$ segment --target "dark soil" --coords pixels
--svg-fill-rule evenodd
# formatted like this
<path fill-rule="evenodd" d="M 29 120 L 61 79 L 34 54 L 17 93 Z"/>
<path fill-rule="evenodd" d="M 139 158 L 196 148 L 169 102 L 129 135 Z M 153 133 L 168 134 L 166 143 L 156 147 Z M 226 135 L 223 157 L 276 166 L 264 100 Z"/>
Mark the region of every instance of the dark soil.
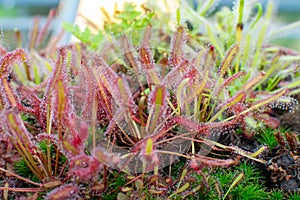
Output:
<path fill-rule="evenodd" d="M 279 189 L 285 192 L 295 192 L 299 190 L 300 186 L 300 144 L 299 140 L 300 130 L 300 109 L 296 108 L 294 112 L 285 112 L 274 110 L 274 116 L 280 120 L 280 127 L 285 128 L 283 129 L 289 131 L 285 133 L 278 133 L 276 137 L 279 144 L 275 148 L 271 150 L 269 149 L 260 155 L 259 159 L 266 161 L 266 164 L 260 164 L 249 160 L 261 170 L 264 176 L 265 185 L 270 191 L 275 189 Z M 221 135 L 218 141 L 223 144 L 228 146 L 232 145 L 249 152 L 254 152 L 258 150 L 261 145 L 254 137 L 251 139 L 247 139 L 243 134 L 231 133 L 225 133 Z"/>
<path fill-rule="evenodd" d="M 280 125 L 283 127 L 289 128 L 290 130 L 296 132 L 299 136 L 300 132 L 300 110 L 299 105 L 295 110 L 294 112 L 288 112 L 281 115 L 277 117 L 280 119 Z"/>

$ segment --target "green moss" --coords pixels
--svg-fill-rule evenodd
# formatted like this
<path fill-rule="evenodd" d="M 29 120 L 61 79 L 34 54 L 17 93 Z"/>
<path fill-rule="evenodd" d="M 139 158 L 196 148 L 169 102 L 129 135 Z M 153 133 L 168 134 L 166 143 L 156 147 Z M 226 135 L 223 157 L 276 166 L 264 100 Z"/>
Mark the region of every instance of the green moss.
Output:
<path fill-rule="evenodd" d="M 266 128 L 266 129 L 261 130 L 257 137 L 258 141 L 265 145 L 267 145 L 270 149 L 271 150 L 278 145 L 278 143 L 275 136 L 274 130 L 270 128 Z"/>

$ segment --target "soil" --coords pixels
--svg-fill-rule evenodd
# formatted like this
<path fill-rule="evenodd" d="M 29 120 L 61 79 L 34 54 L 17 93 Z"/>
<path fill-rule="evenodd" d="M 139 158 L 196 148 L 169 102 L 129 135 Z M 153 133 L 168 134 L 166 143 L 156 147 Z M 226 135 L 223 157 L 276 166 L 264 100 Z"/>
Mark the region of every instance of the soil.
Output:
<path fill-rule="evenodd" d="M 261 171 L 264 176 L 265 185 L 270 191 L 275 189 L 279 189 L 285 192 L 295 192 L 299 190 L 300 186 L 300 144 L 299 140 L 300 130 L 300 108 L 298 107 L 292 112 L 283 112 L 278 110 L 274 110 L 274 116 L 280 120 L 280 127 L 284 128 L 284 130 L 289 130 L 285 133 L 285 136 L 277 133 L 276 137 L 279 144 L 271 150 L 269 149 L 260 155 L 259 159 L 265 160 L 267 164 L 261 164 L 253 162 L 253 164 L 257 166 Z M 250 152 L 254 152 L 258 150 L 261 145 L 259 142 L 254 139 L 247 139 L 243 134 L 231 133 L 225 133 L 221 135 L 218 141 L 223 144 L 236 146 L 246 151 Z M 249 162 L 252 162 L 250 159 Z"/>
<path fill-rule="evenodd" d="M 290 131 L 296 132 L 299 136 L 300 134 L 300 110 L 299 105 L 295 110 L 294 112 L 289 112 L 279 116 L 277 117 L 280 119 L 280 123 L 282 127 L 285 127 L 290 129 Z"/>

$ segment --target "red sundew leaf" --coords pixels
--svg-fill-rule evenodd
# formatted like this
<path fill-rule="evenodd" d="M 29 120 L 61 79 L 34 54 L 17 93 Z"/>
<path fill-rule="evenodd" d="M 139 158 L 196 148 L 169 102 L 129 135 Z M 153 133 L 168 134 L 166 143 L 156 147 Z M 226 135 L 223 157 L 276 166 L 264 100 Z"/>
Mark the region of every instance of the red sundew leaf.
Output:
<path fill-rule="evenodd" d="M 29 45 L 30 43 L 29 49 L 31 50 L 35 47 L 38 33 L 39 27 L 39 19 L 38 17 L 34 17 L 33 22 L 33 27 L 30 34 L 30 41 Z"/>
<path fill-rule="evenodd" d="M 11 87 L 7 80 L 5 79 L 0 78 L 0 89 L 1 93 L 2 103 L 4 107 L 9 107 L 14 108 L 18 106 L 16 105 L 19 105 L 18 97 L 14 90 Z"/>
<path fill-rule="evenodd" d="M 133 148 L 131 150 L 132 153 L 136 153 L 143 150 L 145 147 L 148 139 L 149 139 L 150 137 L 154 144 L 162 138 L 165 137 L 168 132 L 174 127 L 175 121 L 165 122 L 161 129 L 156 132 L 149 134 L 136 143 L 135 144 Z M 172 117 L 170 117 L 168 115 L 167 119 Z"/>
<path fill-rule="evenodd" d="M 213 158 L 205 156 L 198 154 L 196 154 L 194 158 L 196 160 L 201 163 L 199 167 L 201 170 L 204 167 L 211 167 L 209 168 L 218 167 L 229 167 L 233 165 L 237 165 L 240 161 L 240 157 L 236 157 L 235 159 L 221 159 Z"/>
<path fill-rule="evenodd" d="M 118 112 L 127 114 L 131 113 L 135 113 L 137 109 L 137 107 L 134 103 L 131 97 L 133 96 L 127 81 L 125 78 L 121 77 L 118 76 L 102 59 L 98 59 L 101 61 L 101 66 L 97 71 L 99 72 L 93 71 L 95 76 L 98 83 L 98 86 L 107 89 L 108 91 L 111 95 L 112 99 L 116 102 L 119 107 Z M 106 91 L 101 90 L 101 88 L 99 88 L 100 92 L 104 93 Z"/>
<path fill-rule="evenodd" d="M 19 99 L 22 100 L 26 100 L 30 104 L 29 107 L 24 107 L 24 106 L 20 108 L 20 111 L 33 114 L 36 118 L 41 126 L 42 127 L 44 127 L 45 126 L 46 116 L 43 114 L 42 109 L 44 107 L 44 103 L 36 94 L 26 87 L 24 86 L 20 86 L 17 90 L 20 96 Z"/>
<path fill-rule="evenodd" d="M 67 185 L 63 185 L 53 190 L 49 193 L 47 194 L 46 199 L 47 200 L 57 200 L 68 199 L 72 198 L 75 199 L 80 190 L 78 186 L 70 184 L 65 184 Z"/>
<path fill-rule="evenodd" d="M 11 69 L 11 65 L 12 67 L 15 63 L 22 62 L 26 62 L 24 61 L 28 60 L 28 56 L 24 49 L 17 49 L 13 51 L 8 53 L 3 57 L 1 58 L 0 63 L 0 77 L 1 79 L 5 79 L 9 76 Z"/>
<path fill-rule="evenodd" d="M 149 100 L 148 103 L 149 106 L 155 105 L 166 106 L 166 100 L 168 95 L 167 94 L 167 89 L 162 85 L 156 85 L 152 91 L 150 91 L 148 99 Z M 147 109 L 150 110 L 150 108 Z"/>
<path fill-rule="evenodd" d="M 40 133 L 35 137 L 37 141 L 40 141 L 47 140 L 51 141 L 52 144 L 58 145 L 58 140 L 56 135 L 45 133 Z"/>
<path fill-rule="evenodd" d="M 65 64 L 67 59 L 67 55 L 66 50 L 67 52 L 68 48 L 60 48 L 58 51 L 57 55 L 57 59 L 55 64 L 55 68 L 49 79 L 48 84 L 47 84 L 44 96 L 44 101 L 47 102 L 53 90 L 54 92 L 55 90 L 55 89 L 57 85 L 57 81 L 60 79 L 64 81 L 67 81 L 67 78 L 63 76 L 63 72 L 65 67 Z"/>
<path fill-rule="evenodd" d="M 0 87 L 2 102 L 3 106 L 11 107 L 13 108 L 18 107 L 16 106 L 21 107 L 20 103 L 19 102 L 18 97 L 14 90 L 11 87 L 8 81 L 7 82 L 7 77 L 8 77 L 12 68 L 10 67 L 14 64 L 18 62 L 24 62 L 28 60 L 27 55 L 23 49 L 17 49 L 13 51 L 6 54 L 0 61 Z"/>
<path fill-rule="evenodd" d="M 56 10 L 55 9 L 51 9 L 48 16 L 47 20 L 44 26 L 40 31 L 37 37 L 36 44 L 35 44 L 36 46 L 39 45 L 45 36 L 48 29 L 50 25 L 52 20 L 53 20 L 56 14 Z"/>
<path fill-rule="evenodd" d="M 20 30 L 16 29 L 15 31 L 14 29 L 14 34 L 17 44 L 18 47 L 21 47 L 22 45 L 22 34 Z"/>
<path fill-rule="evenodd" d="M 148 165 L 148 167 L 149 169 L 146 170 L 150 170 L 155 166 L 157 166 L 159 162 L 159 159 L 157 153 L 155 151 L 155 143 L 154 145 L 153 141 L 151 137 L 149 139 L 148 137 L 146 141 L 145 139 L 145 145 L 142 146 L 144 146 L 141 150 L 140 154 L 141 158 L 142 161 L 151 165 Z"/>
<path fill-rule="evenodd" d="M 80 123 L 80 128 L 79 137 L 80 137 L 82 141 L 86 141 L 88 137 L 88 128 L 89 128 L 87 123 L 83 121 L 81 122 Z"/>
<path fill-rule="evenodd" d="M 140 56 L 139 60 L 142 65 L 143 69 L 146 72 L 148 80 L 148 85 L 152 84 L 150 83 L 154 83 L 158 84 L 160 83 L 160 79 L 158 75 L 154 66 L 155 66 L 154 62 L 153 57 L 150 52 L 149 48 L 146 46 L 142 46 L 139 50 Z"/>
<path fill-rule="evenodd" d="M 172 39 L 171 46 L 171 50 L 169 60 L 169 64 L 173 66 L 176 66 L 181 62 L 183 50 L 183 47 L 185 43 L 187 35 L 186 37 L 186 35 L 184 27 L 178 27 L 177 31 L 174 35 Z"/>
<path fill-rule="evenodd" d="M 199 72 L 195 69 L 193 69 L 189 71 L 183 76 L 184 80 L 186 78 L 193 79 L 199 74 L 196 72 Z"/>
<path fill-rule="evenodd" d="M 57 98 L 56 102 L 58 103 L 56 103 L 57 109 L 57 116 L 58 120 L 60 120 L 62 121 L 65 111 L 66 107 L 66 92 L 65 92 L 66 90 L 62 80 L 58 80 L 57 85 Z"/>
<path fill-rule="evenodd" d="M 239 46 L 236 44 L 231 47 L 230 48 L 227 52 L 225 57 L 220 67 L 220 71 L 219 76 L 222 77 L 223 77 L 228 68 L 230 68 L 233 61 L 235 57 L 235 56 L 239 51 Z"/>
<path fill-rule="evenodd" d="M 234 81 L 241 77 L 241 76 L 245 76 L 246 74 L 247 73 L 243 71 L 239 71 L 239 72 L 231 76 L 224 80 L 224 82 L 222 84 L 217 90 L 215 94 L 217 94 L 214 96 L 218 96 L 222 89 L 229 85 Z"/>
<path fill-rule="evenodd" d="M 113 69 L 109 67 L 106 63 L 102 58 L 97 58 L 98 68 L 93 70 L 94 75 L 96 79 L 97 80 L 101 80 L 104 85 L 104 87 L 108 89 L 111 94 L 112 94 L 113 91 L 117 82 L 117 80 L 119 77 L 117 73 L 113 71 Z"/>
<path fill-rule="evenodd" d="M 209 134 L 209 130 L 214 128 L 223 127 L 230 127 L 235 125 L 239 118 L 240 117 L 235 117 L 233 120 L 229 121 L 212 122 L 204 123 L 200 123 L 200 124 L 184 118 L 180 117 L 174 117 L 174 121 L 179 124 L 191 131 L 198 133 Z"/>
<path fill-rule="evenodd" d="M 250 90 L 251 89 L 257 84 L 265 77 L 266 73 L 263 71 L 261 71 L 260 74 L 249 81 L 244 85 L 242 89 L 246 91 Z"/>
<path fill-rule="evenodd" d="M 254 115 L 255 119 L 259 120 L 264 122 L 264 124 L 271 128 L 275 129 L 279 127 L 280 123 L 280 120 L 274 117 L 272 117 L 268 114 L 266 113 L 262 113 L 260 114 L 256 114 Z"/>
<path fill-rule="evenodd" d="M 66 150 L 73 155 L 77 155 L 84 152 L 85 144 L 86 139 L 87 141 L 88 135 L 88 126 L 86 122 L 80 122 L 79 133 L 76 129 L 76 122 L 74 118 L 70 118 L 69 116 L 64 125 L 68 128 L 70 132 L 66 132 L 65 135 L 63 143 L 63 145 L 65 149 Z"/>
<path fill-rule="evenodd" d="M 33 143 L 32 144 L 33 139 L 31 135 L 27 130 L 20 116 L 14 113 L 10 112 L 7 115 L 7 123 L 9 130 L 11 134 L 10 137 L 14 140 L 18 139 L 20 141 L 20 145 L 17 140 L 16 143 L 17 146 L 22 145 L 23 147 L 27 147 L 26 150 L 30 151 L 32 154 L 36 149 L 36 148 Z"/>
<path fill-rule="evenodd" d="M 70 169 L 69 173 L 72 175 L 78 176 L 82 181 L 85 181 L 90 179 L 96 176 L 102 170 L 104 166 L 97 158 L 93 156 L 88 156 L 83 154 L 79 154 L 81 155 L 74 156 L 70 158 Z"/>
<path fill-rule="evenodd" d="M 215 63 L 216 57 L 216 53 L 214 48 L 212 47 L 214 46 L 210 46 L 207 50 L 203 50 L 199 52 L 199 53 L 194 60 L 194 64 L 199 72 L 199 73 L 203 73 L 203 71 L 211 71 L 212 68 Z"/>
<path fill-rule="evenodd" d="M 191 65 L 188 60 L 186 60 L 184 59 L 181 63 L 171 70 L 164 78 L 161 84 L 162 85 L 169 89 L 176 89 L 180 83 L 181 83 L 184 78 L 184 76 L 191 67 Z"/>
<path fill-rule="evenodd" d="M 120 41 L 122 48 L 123 46 L 123 50 L 125 57 L 126 61 L 130 64 L 135 73 L 138 74 L 138 65 L 136 61 L 136 59 L 132 53 L 131 49 L 131 45 L 130 45 L 127 37 L 123 35 L 123 36 L 120 37 Z"/>
<path fill-rule="evenodd" d="M 76 91 L 77 99 L 75 104 L 79 107 L 76 110 L 81 109 L 82 116 L 82 120 L 89 121 L 92 115 L 91 113 L 93 112 L 94 106 L 93 106 L 96 98 L 97 92 L 99 90 L 97 85 L 97 81 L 94 76 L 92 70 L 92 66 L 91 66 L 90 67 L 87 59 L 83 57 L 81 62 L 81 66 L 83 67 L 79 74 L 77 74 L 77 78 L 78 76 L 80 81 L 80 87 L 79 85 L 78 91 Z M 99 78 L 99 83 L 101 83 L 101 81 Z M 93 63 L 90 64 L 93 65 L 95 64 Z M 105 108 L 105 105 L 101 105 L 104 106 Z M 95 65 L 97 65 L 96 62 Z"/>
<path fill-rule="evenodd" d="M 96 88 L 98 92 L 97 93 L 98 109 L 97 116 L 98 120 L 102 121 L 103 120 L 107 120 L 112 119 L 113 115 L 113 111 L 112 100 L 113 102 L 112 96 L 109 92 L 107 88 L 105 88 L 103 83 L 99 81 L 98 83 L 98 87 Z"/>
<path fill-rule="evenodd" d="M 241 103 L 237 103 L 233 105 L 229 108 L 229 111 L 235 113 L 233 114 L 238 115 L 244 111 L 248 108 L 245 104 Z M 251 113 L 246 113 L 242 115 L 240 116 L 242 117 L 246 115 L 248 115 Z"/>
<path fill-rule="evenodd" d="M 109 85 L 105 84 L 107 82 L 106 79 L 102 79 L 100 75 L 100 79 L 94 70 L 90 67 L 84 65 L 85 69 L 85 80 L 88 82 L 86 90 L 87 94 L 87 99 L 84 104 L 84 107 L 87 107 L 82 111 L 84 111 L 84 115 L 88 115 L 92 111 L 86 111 L 91 108 L 95 100 L 96 99 L 97 99 L 98 105 L 98 109 L 97 116 L 98 120 L 103 121 L 111 119 L 113 116 L 112 95 L 110 91 Z M 94 57 L 92 66 L 102 66 L 107 64 L 102 60 Z M 115 73 L 111 72 L 109 72 L 115 75 L 112 76 L 117 77 Z M 107 66 L 104 67 L 107 69 Z"/>
<path fill-rule="evenodd" d="M 154 62 L 153 57 L 150 52 L 149 48 L 147 46 L 143 46 L 139 49 L 140 57 L 140 61 L 146 70 L 153 69 L 154 65 Z"/>

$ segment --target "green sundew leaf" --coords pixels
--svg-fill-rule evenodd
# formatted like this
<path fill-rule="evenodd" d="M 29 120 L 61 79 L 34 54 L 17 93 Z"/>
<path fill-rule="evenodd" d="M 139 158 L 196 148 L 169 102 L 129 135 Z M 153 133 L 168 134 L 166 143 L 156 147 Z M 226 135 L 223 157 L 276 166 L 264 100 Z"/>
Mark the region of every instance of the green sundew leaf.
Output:
<path fill-rule="evenodd" d="M 238 16 L 238 22 L 239 24 L 243 23 L 243 18 L 244 8 L 245 0 L 239 0 L 239 10 L 238 14 L 239 18 Z"/>
<path fill-rule="evenodd" d="M 253 21 L 251 25 L 251 28 L 252 30 L 260 19 L 262 15 L 263 11 L 262 5 L 259 3 L 258 2 L 255 6 L 257 9 L 257 13 L 254 20 Z"/>
<path fill-rule="evenodd" d="M 178 184 L 177 188 L 175 192 L 169 196 L 169 198 L 173 197 L 173 196 L 186 190 L 190 185 L 189 183 L 185 183 L 181 188 L 180 186 L 188 171 L 187 169 L 184 169 L 182 172 L 179 183 Z"/>
<path fill-rule="evenodd" d="M 200 8 L 203 8 L 199 11 L 200 15 L 201 16 L 205 16 L 206 15 L 208 10 L 213 6 L 215 0 L 208 0 L 210 1 L 206 1 L 206 3 Z"/>
<path fill-rule="evenodd" d="M 299 61 L 300 60 L 300 56 L 282 56 L 281 55 L 280 60 L 284 61 L 288 61 L 292 62 Z"/>
<path fill-rule="evenodd" d="M 160 88 L 157 88 L 155 100 L 155 104 L 158 105 L 162 105 L 163 103 L 163 98 L 164 100 L 163 93 L 163 88 L 159 87 Z"/>
<path fill-rule="evenodd" d="M 266 146 L 262 146 L 262 147 L 257 150 L 257 151 L 250 155 L 250 156 L 254 158 L 255 157 L 256 157 L 264 151 L 267 147 Z"/>
<path fill-rule="evenodd" d="M 153 142 L 152 138 L 149 138 L 147 141 L 145 150 L 145 154 L 149 156 L 151 156 L 153 153 Z"/>
<path fill-rule="evenodd" d="M 300 80 L 296 80 L 298 81 L 294 81 L 283 87 L 283 88 L 288 89 L 290 89 L 295 88 L 300 86 Z"/>
<path fill-rule="evenodd" d="M 184 185 L 177 190 L 176 190 L 175 194 L 176 192 L 176 194 L 184 192 L 190 185 L 190 183 L 185 183 Z"/>
<path fill-rule="evenodd" d="M 37 65 L 33 65 L 33 70 L 35 82 L 37 84 L 41 83 L 41 77 L 39 75 L 38 70 L 39 72 Z"/>
<path fill-rule="evenodd" d="M 268 79 L 268 82 L 266 90 L 268 91 L 272 91 L 278 84 L 281 80 L 281 79 L 278 75 L 277 73 L 274 77 Z"/>
<path fill-rule="evenodd" d="M 235 179 L 232 184 L 231 184 L 229 188 L 225 194 L 223 198 L 223 200 L 225 200 L 227 196 L 229 193 L 233 188 L 234 187 L 239 183 L 244 176 L 244 174 L 242 171 Z"/>
<path fill-rule="evenodd" d="M 251 44 L 251 35 L 249 34 L 248 33 L 245 40 L 245 44 L 243 45 L 244 47 L 243 46 L 242 61 L 242 68 L 245 69 L 247 60 L 249 59 L 249 56 Z"/>
<path fill-rule="evenodd" d="M 177 8 L 176 13 L 176 18 L 177 24 L 179 24 L 180 26 L 181 22 L 181 15 L 180 10 L 181 9 Z"/>
<path fill-rule="evenodd" d="M 38 37 L 39 27 L 39 20 L 40 19 L 36 18 L 35 17 L 33 27 L 32 26 L 31 30 L 30 40 L 29 45 L 30 43 L 29 47 L 30 51 L 35 47 L 37 38 Z"/>
<path fill-rule="evenodd" d="M 214 47 L 215 47 L 219 54 L 221 58 L 225 57 L 223 55 L 223 48 L 222 50 L 218 42 L 216 37 L 213 33 L 209 24 L 207 22 L 206 26 L 207 32 L 210 39 L 210 41 Z"/>
<path fill-rule="evenodd" d="M 186 170 L 188 169 L 184 169 L 182 172 L 179 183 L 178 184 L 177 190 L 178 190 L 182 182 L 182 181 L 185 177 L 188 171 Z"/>
<path fill-rule="evenodd" d="M 300 23 L 300 21 L 296 21 L 296 22 L 290 24 L 274 30 L 270 35 L 270 38 L 273 39 L 281 37 L 286 37 L 291 34 L 292 35 L 293 35 L 299 31 Z"/>
<path fill-rule="evenodd" d="M 50 72 L 54 71 L 53 70 L 49 62 L 45 62 L 45 65 L 48 71 Z"/>
<path fill-rule="evenodd" d="M 18 77 L 22 83 L 25 83 L 26 81 L 26 79 L 23 72 L 21 70 L 19 66 L 20 65 L 15 64 L 17 65 L 13 65 L 16 67 L 14 69 Z"/>
<path fill-rule="evenodd" d="M 254 68 L 256 68 L 258 66 L 260 58 L 261 52 L 261 48 L 265 39 L 266 32 L 269 24 L 270 19 L 272 14 L 273 8 L 273 2 L 271 1 L 269 1 L 267 8 L 266 14 L 265 17 L 266 20 L 261 29 L 258 35 L 258 38 L 256 47 L 256 51 L 253 59 L 252 66 Z"/>

